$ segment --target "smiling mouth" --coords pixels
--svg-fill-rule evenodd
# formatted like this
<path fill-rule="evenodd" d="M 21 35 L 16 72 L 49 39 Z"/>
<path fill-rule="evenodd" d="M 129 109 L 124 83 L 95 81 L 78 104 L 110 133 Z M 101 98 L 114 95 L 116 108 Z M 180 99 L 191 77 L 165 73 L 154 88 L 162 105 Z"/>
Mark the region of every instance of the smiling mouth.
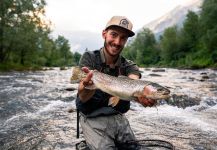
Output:
<path fill-rule="evenodd" d="M 119 49 L 121 47 L 117 46 L 111 46 L 112 49 Z"/>

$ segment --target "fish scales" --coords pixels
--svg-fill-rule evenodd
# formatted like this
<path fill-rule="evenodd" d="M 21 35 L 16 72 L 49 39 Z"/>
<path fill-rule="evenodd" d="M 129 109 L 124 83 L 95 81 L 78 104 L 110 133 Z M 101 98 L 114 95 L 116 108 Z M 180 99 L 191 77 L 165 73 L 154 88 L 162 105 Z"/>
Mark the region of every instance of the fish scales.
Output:
<path fill-rule="evenodd" d="M 106 92 L 112 95 L 115 95 L 120 97 L 121 98 L 128 98 L 132 96 L 132 91 L 135 91 L 137 89 L 141 89 L 139 85 L 137 83 L 136 85 L 131 83 L 131 80 L 127 80 L 121 77 L 122 78 L 119 78 L 115 77 L 100 73 L 96 71 L 94 71 L 93 75 L 93 79 L 92 79 L 97 88 L 101 89 Z"/>
<path fill-rule="evenodd" d="M 96 70 L 93 70 L 93 75 L 92 80 L 95 87 L 107 93 L 117 97 L 121 99 L 128 100 L 133 100 L 138 101 L 138 99 L 146 98 L 158 100 L 163 99 L 168 99 L 170 96 L 170 91 L 166 88 L 156 83 L 148 81 L 142 80 L 134 80 L 127 77 L 116 77 L 105 74 L 100 72 Z M 76 67 L 74 72 L 73 70 L 72 80 L 77 79 L 76 76 L 83 77 L 85 77 L 85 75 L 76 75 L 79 73 L 85 74 L 80 70 L 79 72 L 77 68 Z"/>

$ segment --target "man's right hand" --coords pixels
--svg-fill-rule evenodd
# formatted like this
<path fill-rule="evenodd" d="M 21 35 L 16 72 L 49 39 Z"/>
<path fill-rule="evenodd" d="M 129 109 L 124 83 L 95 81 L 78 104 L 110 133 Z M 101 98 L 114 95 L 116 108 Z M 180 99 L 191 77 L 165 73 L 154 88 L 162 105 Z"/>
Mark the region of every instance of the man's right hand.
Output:
<path fill-rule="evenodd" d="M 91 71 L 86 67 L 82 67 L 82 72 L 83 70 L 86 74 L 87 72 L 87 76 L 80 81 L 78 89 L 78 94 L 81 101 L 84 102 L 88 101 L 94 94 L 95 92 L 95 90 L 90 90 L 85 88 L 85 87 L 93 84 L 93 81 L 91 79 L 93 75 L 92 71 Z"/>

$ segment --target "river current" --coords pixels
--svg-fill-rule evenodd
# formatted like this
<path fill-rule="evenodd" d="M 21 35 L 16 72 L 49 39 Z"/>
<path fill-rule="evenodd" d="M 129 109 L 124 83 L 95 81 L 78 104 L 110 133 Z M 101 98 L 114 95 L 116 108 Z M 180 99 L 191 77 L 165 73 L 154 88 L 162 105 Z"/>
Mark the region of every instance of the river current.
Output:
<path fill-rule="evenodd" d="M 80 138 L 76 140 L 76 114 L 75 101 L 77 84 L 71 84 L 70 79 L 72 71 L 70 68 L 66 70 L 61 70 L 57 67 L 52 70 L 32 72 L 14 72 L 0 73 L 0 150 L 29 150 L 33 149 L 44 150 L 70 150 L 75 149 L 75 144 L 83 139 L 82 133 Z M 147 69 L 141 68 L 142 74 L 142 80 L 147 80 L 155 82 L 167 87 L 171 90 L 171 97 L 168 102 L 163 100 L 155 107 L 144 107 L 137 103 L 132 102 L 131 108 L 126 115 L 137 138 L 142 140 L 151 139 L 167 141 L 171 143 L 179 150 L 217 150 L 217 70 L 208 69 L 198 70 L 183 70 L 163 68 L 160 69 L 152 68 Z"/>

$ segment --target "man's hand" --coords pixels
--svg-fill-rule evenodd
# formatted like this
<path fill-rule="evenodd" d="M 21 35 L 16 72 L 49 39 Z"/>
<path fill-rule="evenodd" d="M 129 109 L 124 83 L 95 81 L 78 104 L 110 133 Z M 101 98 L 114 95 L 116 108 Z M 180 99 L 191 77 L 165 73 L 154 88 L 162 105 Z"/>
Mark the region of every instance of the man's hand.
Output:
<path fill-rule="evenodd" d="M 156 101 L 152 99 L 142 98 L 138 98 L 139 103 L 143 105 L 145 107 L 151 107 L 155 105 L 156 103 Z"/>
<path fill-rule="evenodd" d="M 147 106 L 151 107 L 155 105 L 157 101 L 152 99 L 149 99 L 144 97 L 140 97 L 139 99 L 138 97 L 139 104 L 140 102 L 143 106 L 147 107 Z M 149 85 L 144 88 L 144 93 L 142 94 L 147 95 L 148 95 L 155 91 L 157 91 L 150 85 Z"/>
<path fill-rule="evenodd" d="M 145 107 L 149 106 L 150 107 L 154 106 L 156 103 L 156 101 L 155 100 L 142 97 L 138 97 L 138 102 L 144 106 Z M 156 90 L 151 86 L 146 86 L 144 90 L 144 94 L 147 95 Z M 139 79 L 139 76 L 134 74 L 131 74 L 127 76 L 130 78 L 133 79 Z"/>
<path fill-rule="evenodd" d="M 80 82 L 78 89 L 78 94 L 81 101 L 84 102 L 88 101 L 94 94 L 95 92 L 95 90 L 90 90 L 85 88 L 85 87 L 93 84 L 92 80 L 91 79 L 93 75 L 93 73 L 86 67 L 82 67 L 82 69 L 86 74 L 87 72 L 87 74 L 86 78 L 83 78 Z"/>

